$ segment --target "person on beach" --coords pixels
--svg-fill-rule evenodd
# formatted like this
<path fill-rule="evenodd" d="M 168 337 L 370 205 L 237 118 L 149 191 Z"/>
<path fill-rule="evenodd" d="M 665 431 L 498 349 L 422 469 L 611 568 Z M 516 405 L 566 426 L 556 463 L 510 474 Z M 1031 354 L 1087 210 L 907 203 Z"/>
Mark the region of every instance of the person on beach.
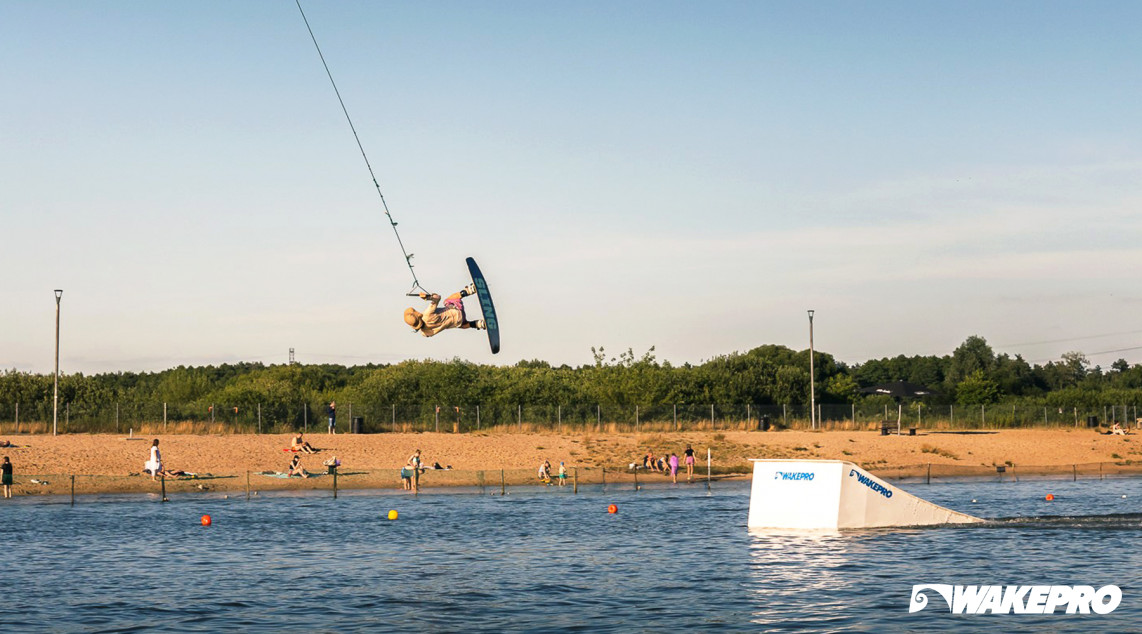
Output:
<path fill-rule="evenodd" d="M 688 443 L 684 452 L 684 461 L 687 471 L 687 480 L 688 482 L 692 480 L 694 470 L 695 458 L 694 451 Z"/>
<path fill-rule="evenodd" d="M 150 456 L 144 466 L 144 472 L 149 471 L 152 476 L 152 480 L 156 480 L 161 473 L 163 469 L 161 454 L 159 450 L 159 440 L 154 438 L 150 451 Z"/>
<path fill-rule="evenodd" d="M 0 485 L 2 485 L 4 498 L 9 500 L 12 496 L 11 488 L 13 483 L 13 466 L 8 456 L 5 456 L 0 464 Z"/>
<path fill-rule="evenodd" d="M 317 451 L 307 442 L 303 440 L 303 433 L 300 432 L 292 439 L 291 450 L 296 452 L 313 454 Z"/>
<path fill-rule="evenodd" d="M 550 465 L 549 461 L 545 460 L 539 465 L 537 477 L 542 483 L 549 485 L 551 481 L 550 478 Z"/>
<path fill-rule="evenodd" d="M 476 293 L 474 283 L 469 285 L 445 299 L 442 307 L 437 307 L 441 299 L 439 295 L 435 293 L 430 294 L 423 292 L 419 293 L 420 298 L 428 301 L 429 305 L 426 311 L 422 313 L 410 307 L 405 310 L 404 315 L 405 323 L 424 336 L 430 337 L 444 330 L 453 328 L 486 330 L 485 320 L 467 321 L 462 298 Z"/>
<path fill-rule="evenodd" d="M 654 471 L 658 471 L 656 459 L 652 451 L 648 451 L 645 461 L 645 465 L 649 470 Z"/>
<path fill-rule="evenodd" d="M 406 468 L 411 471 L 411 491 L 415 493 L 419 492 L 419 476 L 423 468 L 423 464 L 420 449 L 416 449 L 414 453 L 409 458 L 406 464 Z M 402 468 L 402 477 L 404 471 Z"/>
<path fill-rule="evenodd" d="M 287 470 L 287 476 L 291 477 L 295 476 L 299 476 L 303 478 L 307 478 L 311 476 L 305 469 L 301 467 L 301 455 L 294 455 Z"/>
<path fill-rule="evenodd" d="M 328 427 L 328 434 L 335 434 L 336 416 L 336 403 L 332 401 L 327 405 Z"/>
<path fill-rule="evenodd" d="M 565 465 L 562 460 L 559 467 L 558 474 L 559 486 L 565 486 L 566 474 L 566 470 Z"/>
<path fill-rule="evenodd" d="M 1120 423 L 1114 421 L 1112 428 L 1112 434 L 1117 435 L 1126 435 L 1126 431 L 1121 427 Z"/>
<path fill-rule="evenodd" d="M 677 455 L 672 452 L 668 460 L 669 468 L 673 483 L 677 483 L 677 474 L 679 467 L 679 460 Z"/>

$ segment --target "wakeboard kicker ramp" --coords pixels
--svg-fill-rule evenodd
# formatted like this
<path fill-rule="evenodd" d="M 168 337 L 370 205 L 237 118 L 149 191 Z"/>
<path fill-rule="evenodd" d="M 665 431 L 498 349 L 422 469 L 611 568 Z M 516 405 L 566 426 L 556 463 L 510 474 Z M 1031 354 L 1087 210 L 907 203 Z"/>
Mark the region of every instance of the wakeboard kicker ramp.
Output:
<path fill-rule="evenodd" d="M 751 529 L 806 529 L 829 530 L 976 523 L 984 520 L 939 506 L 908 493 L 874 476 L 851 462 L 835 460 L 767 460 L 755 459 L 747 526 Z"/>

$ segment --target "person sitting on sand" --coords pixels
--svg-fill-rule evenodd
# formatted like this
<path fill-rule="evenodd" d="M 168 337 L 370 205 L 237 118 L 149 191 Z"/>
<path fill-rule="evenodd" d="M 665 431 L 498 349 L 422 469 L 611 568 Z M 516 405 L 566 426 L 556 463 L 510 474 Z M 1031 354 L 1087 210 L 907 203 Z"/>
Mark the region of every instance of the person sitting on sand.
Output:
<path fill-rule="evenodd" d="M 300 464 L 301 459 L 300 455 L 295 455 L 291 461 L 287 471 L 287 476 L 291 477 L 295 476 L 299 476 L 303 478 L 307 478 L 311 476 Z"/>
<path fill-rule="evenodd" d="M 1125 431 L 1118 422 L 1114 422 L 1111 430 L 1112 434 L 1117 435 L 1126 435 Z"/>
<path fill-rule="evenodd" d="M 12 447 L 14 446 L 11 441 L 7 440 L 0 440 L 0 447 Z"/>
<path fill-rule="evenodd" d="M 316 453 L 316 450 L 307 442 L 303 440 L 303 435 L 300 431 L 292 440 L 291 449 L 292 451 L 311 454 Z"/>

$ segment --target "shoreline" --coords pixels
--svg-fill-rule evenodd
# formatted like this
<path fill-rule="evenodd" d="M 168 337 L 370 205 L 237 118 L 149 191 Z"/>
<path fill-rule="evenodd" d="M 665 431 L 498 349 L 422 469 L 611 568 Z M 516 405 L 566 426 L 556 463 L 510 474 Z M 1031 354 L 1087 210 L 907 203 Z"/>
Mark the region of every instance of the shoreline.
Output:
<path fill-rule="evenodd" d="M 319 477 L 282 479 L 264 476 L 260 472 L 284 471 L 294 454 L 288 451 L 292 435 L 164 435 L 129 438 L 113 434 L 38 435 L 24 434 L 1 436 L 17 446 L 0 448 L 0 456 L 9 456 L 15 468 L 14 496 L 71 495 L 74 474 L 76 495 L 107 493 L 159 493 L 163 484 L 140 474 L 153 438 L 159 439 L 165 467 L 212 476 L 165 481 L 167 493 L 202 492 L 245 492 L 248 478 L 252 490 L 320 490 L 334 487 L 321 462 L 334 457 L 341 461 L 337 489 L 400 489 L 399 469 L 415 449 L 422 449 L 425 465 L 452 466 L 452 470 L 426 471 L 421 487 L 480 486 L 487 488 L 536 484 L 537 465 L 547 459 L 556 473 L 562 460 L 568 471 L 568 486 L 576 475 L 582 485 L 630 481 L 670 483 L 666 475 L 627 468 L 647 453 L 680 455 L 688 444 L 696 453 L 695 479 L 705 480 L 707 449 L 714 477 L 749 478 L 750 458 L 829 459 L 850 461 L 886 479 L 1046 476 L 1082 478 L 1142 474 L 1142 436 L 1108 436 L 1079 428 L 984 431 L 921 430 L 916 436 L 881 435 L 870 431 L 688 432 L 542 434 L 538 433 L 504 433 L 310 434 L 305 437 L 320 453 L 302 454 L 302 466 Z"/>

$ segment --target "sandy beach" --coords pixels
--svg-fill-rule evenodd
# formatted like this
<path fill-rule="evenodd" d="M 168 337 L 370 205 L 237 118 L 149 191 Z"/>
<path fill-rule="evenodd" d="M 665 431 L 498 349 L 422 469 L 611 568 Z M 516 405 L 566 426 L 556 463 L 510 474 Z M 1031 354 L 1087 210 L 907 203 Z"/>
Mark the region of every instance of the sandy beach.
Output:
<path fill-rule="evenodd" d="M 715 475 L 748 474 L 749 458 L 811 458 L 848 460 L 885 475 L 916 473 L 927 465 L 977 474 L 993 473 L 999 464 L 1016 469 L 1055 468 L 1068 470 L 1101 462 L 1130 471 L 1132 462 L 1142 461 L 1142 436 L 1112 436 L 1081 428 L 959 432 L 933 431 L 901 436 L 865 431 L 698 432 L 630 434 L 431 433 L 354 435 L 311 434 L 305 437 L 320 452 L 303 456 L 303 467 L 321 476 L 306 480 L 274 478 L 262 472 L 284 472 L 293 454 L 288 451 L 291 435 L 165 435 L 128 438 L 120 435 L 4 435 L 15 447 L 0 448 L 0 455 L 10 456 L 16 471 L 15 495 L 70 493 L 73 474 L 77 493 L 155 492 L 159 485 L 141 473 L 152 439 L 159 438 L 165 467 L 197 473 L 199 478 L 166 481 L 167 491 L 238 491 L 250 486 L 257 490 L 333 487 L 322 461 L 335 457 L 340 461 L 338 488 L 400 488 L 398 471 L 415 449 L 421 449 L 425 465 L 438 463 L 452 471 L 429 471 L 422 479 L 423 487 L 476 484 L 499 485 L 501 477 L 509 484 L 534 483 L 537 466 L 546 459 L 557 469 L 561 461 L 584 482 L 634 478 L 628 466 L 649 452 L 681 455 L 688 443 L 698 456 L 698 473 L 705 476 L 707 448 Z M 661 474 L 638 472 L 643 479 L 666 479 Z"/>

